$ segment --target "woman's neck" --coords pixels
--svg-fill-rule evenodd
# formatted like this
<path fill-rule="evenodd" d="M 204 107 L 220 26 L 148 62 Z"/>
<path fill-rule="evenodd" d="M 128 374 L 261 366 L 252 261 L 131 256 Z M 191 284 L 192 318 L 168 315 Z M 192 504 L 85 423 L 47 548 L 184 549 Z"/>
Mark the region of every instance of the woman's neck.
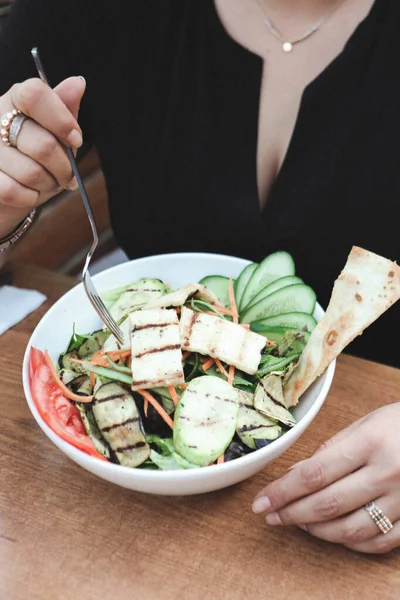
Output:
<path fill-rule="evenodd" d="M 269 18 L 280 18 L 285 19 L 289 17 L 295 17 L 300 20 L 317 21 L 336 9 L 345 2 L 351 2 L 351 0 L 254 0 L 258 5 L 265 16 Z"/>

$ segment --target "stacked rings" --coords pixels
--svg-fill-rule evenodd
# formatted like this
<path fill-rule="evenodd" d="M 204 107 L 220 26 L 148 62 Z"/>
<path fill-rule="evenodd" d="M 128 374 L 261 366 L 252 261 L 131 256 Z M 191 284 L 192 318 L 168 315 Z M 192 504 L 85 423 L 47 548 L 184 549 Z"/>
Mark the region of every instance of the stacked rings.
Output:
<path fill-rule="evenodd" d="M 0 132 L 1 136 L 1 141 L 7 146 L 16 147 L 17 143 L 17 139 L 24 121 L 26 120 L 27 116 L 22 113 L 17 109 L 13 109 L 13 110 L 4 114 L 1 118 L 1 128 Z"/>
<path fill-rule="evenodd" d="M 374 521 L 381 531 L 384 534 L 388 533 L 393 527 L 393 525 L 390 520 L 383 512 L 374 502 L 370 502 L 364 506 L 367 511 L 372 519 Z"/>

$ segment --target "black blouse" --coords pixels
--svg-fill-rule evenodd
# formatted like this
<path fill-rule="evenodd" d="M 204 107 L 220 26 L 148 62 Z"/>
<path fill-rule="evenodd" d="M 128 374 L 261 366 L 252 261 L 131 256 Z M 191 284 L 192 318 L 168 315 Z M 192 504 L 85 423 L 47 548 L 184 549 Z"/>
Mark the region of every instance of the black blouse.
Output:
<path fill-rule="evenodd" d="M 17 0 L 0 36 L 0 94 L 14 83 L 36 74 L 29 50 L 36 44 L 54 84 L 70 75 L 84 75 L 88 84 L 79 118 L 86 140 L 97 147 L 107 183 L 112 223 L 117 240 L 131 258 L 174 251 L 206 251 L 235 255 L 258 261 L 272 251 L 283 248 L 293 255 L 299 276 L 315 289 L 321 306 L 327 307 L 332 287 L 353 245 L 358 245 L 396 261 L 400 256 L 400 80 L 399 73 L 400 45 L 400 4 L 398 0 L 377 0 L 367 18 L 356 29 L 340 55 L 305 89 L 289 149 L 264 211 L 260 211 L 257 192 L 256 161 L 259 98 L 263 59 L 240 46 L 227 34 L 218 17 L 213 0 L 137 0 L 130 3 L 132 15 L 126 13 L 126 1 L 87 0 Z M 400 367 L 400 302 L 384 314 L 347 348 L 350 353 Z"/>

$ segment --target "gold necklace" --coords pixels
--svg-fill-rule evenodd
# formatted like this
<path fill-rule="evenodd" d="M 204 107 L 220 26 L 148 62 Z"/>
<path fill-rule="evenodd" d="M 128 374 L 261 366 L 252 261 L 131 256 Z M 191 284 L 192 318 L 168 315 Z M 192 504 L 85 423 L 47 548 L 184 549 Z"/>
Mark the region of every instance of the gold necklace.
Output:
<path fill-rule="evenodd" d="M 270 19 L 266 18 L 263 13 L 263 9 L 258 1 L 257 3 L 265 19 L 264 23 L 272 35 L 281 42 L 282 46 L 282 50 L 286 53 L 290 53 L 295 45 L 307 39 L 320 29 L 322 25 L 333 13 L 338 7 L 341 3 L 336 7 L 332 10 L 327 13 L 315 24 L 310 27 L 304 34 L 297 38 L 289 39 L 280 32 L 275 26 Z"/>

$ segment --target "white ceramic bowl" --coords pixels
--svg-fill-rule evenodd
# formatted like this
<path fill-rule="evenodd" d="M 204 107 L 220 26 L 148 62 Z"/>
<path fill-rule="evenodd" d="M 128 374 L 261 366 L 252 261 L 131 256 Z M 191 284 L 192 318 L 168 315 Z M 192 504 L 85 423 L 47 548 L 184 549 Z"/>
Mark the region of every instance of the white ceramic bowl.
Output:
<path fill-rule="evenodd" d="M 129 489 L 147 493 L 167 495 L 190 495 L 208 492 L 226 487 L 251 477 L 285 452 L 304 432 L 316 416 L 327 396 L 335 370 L 335 363 L 331 364 L 324 374 L 307 390 L 294 410 L 297 423 L 292 429 L 266 447 L 227 463 L 189 470 L 175 471 L 150 471 L 130 468 L 98 460 L 77 449 L 57 436 L 41 418 L 34 404 L 30 391 L 28 374 L 30 346 L 34 346 L 42 350 L 47 349 L 55 362 L 71 337 L 73 322 L 77 333 L 87 333 L 100 328 L 102 324 L 86 297 L 82 284 L 79 284 L 57 301 L 43 317 L 30 338 L 23 361 L 23 385 L 28 405 L 37 423 L 50 440 L 64 453 L 83 468 L 105 480 Z M 206 275 L 215 274 L 237 277 L 241 270 L 248 264 L 247 260 L 224 255 L 201 253 L 176 253 L 178 254 L 157 255 L 139 259 L 113 267 L 93 277 L 99 291 L 121 286 L 143 277 L 159 278 L 175 287 L 191 282 L 196 282 Z M 320 319 L 323 314 L 322 307 L 316 305 L 315 318 Z"/>

